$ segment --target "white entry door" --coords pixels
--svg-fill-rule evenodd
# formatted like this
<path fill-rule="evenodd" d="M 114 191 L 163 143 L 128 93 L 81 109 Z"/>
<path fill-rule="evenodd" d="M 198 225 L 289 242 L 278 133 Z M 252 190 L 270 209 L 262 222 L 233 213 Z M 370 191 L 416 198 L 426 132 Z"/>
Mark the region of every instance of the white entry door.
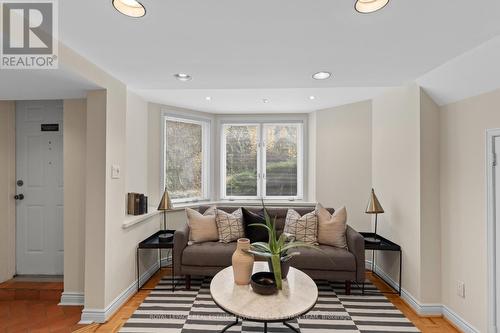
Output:
<path fill-rule="evenodd" d="M 16 176 L 17 180 L 16 211 L 16 254 L 17 274 L 30 275 L 63 275 L 63 269 L 63 113 L 63 106 L 62 101 L 21 101 L 16 103 Z"/>

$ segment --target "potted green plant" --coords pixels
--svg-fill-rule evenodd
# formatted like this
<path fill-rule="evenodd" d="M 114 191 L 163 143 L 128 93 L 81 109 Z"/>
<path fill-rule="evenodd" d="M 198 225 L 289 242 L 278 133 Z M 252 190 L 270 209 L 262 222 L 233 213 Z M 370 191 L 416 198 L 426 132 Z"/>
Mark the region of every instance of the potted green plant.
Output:
<path fill-rule="evenodd" d="M 270 267 L 275 277 L 277 288 L 281 290 L 282 288 L 282 265 L 286 265 L 285 269 L 288 269 L 290 260 L 295 256 L 300 255 L 300 252 L 289 252 L 292 250 L 301 247 L 311 248 L 321 252 L 324 252 L 317 247 L 308 243 L 297 241 L 295 239 L 287 237 L 287 235 L 283 233 L 278 237 L 276 229 L 276 217 L 271 222 L 271 220 L 263 201 L 264 214 L 265 224 L 259 223 L 251 224 L 250 227 L 261 227 L 266 229 L 268 233 L 269 239 L 267 243 L 263 242 L 252 243 L 248 252 L 268 259 L 270 263 Z"/>

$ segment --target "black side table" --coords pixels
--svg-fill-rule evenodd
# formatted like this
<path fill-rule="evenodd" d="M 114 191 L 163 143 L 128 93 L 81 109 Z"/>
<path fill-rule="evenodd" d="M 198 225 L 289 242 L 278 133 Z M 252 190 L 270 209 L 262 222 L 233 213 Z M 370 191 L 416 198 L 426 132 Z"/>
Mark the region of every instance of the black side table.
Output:
<path fill-rule="evenodd" d="M 137 278 L 138 290 L 154 290 L 151 288 L 143 288 L 140 284 L 140 268 L 139 264 L 140 258 L 139 254 L 140 250 L 146 249 L 151 250 L 157 249 L 158 251 L 159 269 L 155 273 L 159 271 L 162 268 L 166 268 L 171 267 L 172 271 L 172 291 L 175 291 L 175 285 L 174 262 L 174 241 L 168 242 L 159 242 L 159 235 L 167 233 L 175 234 L 175 230 L 168 230 L 166 231 L 159 231 L 141 242 L 138 245 L 136 252 Z M 169 249 L 170 255 L 172 259 L 171 265 L 163 267 L 161 265 L 161 249 Z"/>
<path fill-rule="evenodd" d="M 365 240 L 365 250 L 372 250 L 372 258 L 371 269 L 372 273 L 383 281 L 388 285 L 396 292 L 393 293 L 401 296 L 402 268 L 402 249 L 398 244 L 394 243 L 379 235 L 378 234 L 361 232 L 361 235 L 365 238 L 375 238 L 380 240 L 380 242 L 370 242 Z M 375 258 L 375 251 L 386 251 L 399 252 L 399 286 L 398 291 L 387 281 L 379 275 L 378 275 L 376 271 Z"/>

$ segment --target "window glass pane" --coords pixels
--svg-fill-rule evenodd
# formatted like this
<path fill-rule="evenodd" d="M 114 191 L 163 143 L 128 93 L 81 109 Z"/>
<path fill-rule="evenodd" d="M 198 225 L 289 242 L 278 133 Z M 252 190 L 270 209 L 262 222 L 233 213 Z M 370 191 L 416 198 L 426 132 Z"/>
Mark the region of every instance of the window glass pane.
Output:
<path fill-rule="evenodd" d="M 257 153 L 258 127 L 255 125 L 225 125 L 224 131 L 226 146 L 226 196 L 257 196 Z"/>
<path fill-rule="evenodd" d="M 200 198 L 203 196 L 202 181 L 202 163 L 203 153 L 202 149 L 203 145 L 202 140 L 203 130 L 201 124 L 170 120 L 166 120 L 166 153 L 165 174 L 166 186 L 172 199 L 195 198 Z"/>
<path fill-rule="evenodd" d="M 267 125 L 264 127 L 265 131 L 266 155 L 266 196 L 297 196 L 297 177 L 298 167 L 297 163 L 298 149 L 298 125 L 285 125 Z"/>

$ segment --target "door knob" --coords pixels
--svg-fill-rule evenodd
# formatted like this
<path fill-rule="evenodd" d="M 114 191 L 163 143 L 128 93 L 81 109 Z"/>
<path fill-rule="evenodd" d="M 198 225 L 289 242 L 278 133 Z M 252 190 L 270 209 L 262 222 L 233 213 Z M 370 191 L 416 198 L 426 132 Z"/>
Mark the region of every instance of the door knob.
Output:
<path fill-rule="evenodd" d="M 19 195 L 15 195 L 14 198 L 16 200 L 23 200 L 24 198 L 24 194 L 17 194 Z"/>

